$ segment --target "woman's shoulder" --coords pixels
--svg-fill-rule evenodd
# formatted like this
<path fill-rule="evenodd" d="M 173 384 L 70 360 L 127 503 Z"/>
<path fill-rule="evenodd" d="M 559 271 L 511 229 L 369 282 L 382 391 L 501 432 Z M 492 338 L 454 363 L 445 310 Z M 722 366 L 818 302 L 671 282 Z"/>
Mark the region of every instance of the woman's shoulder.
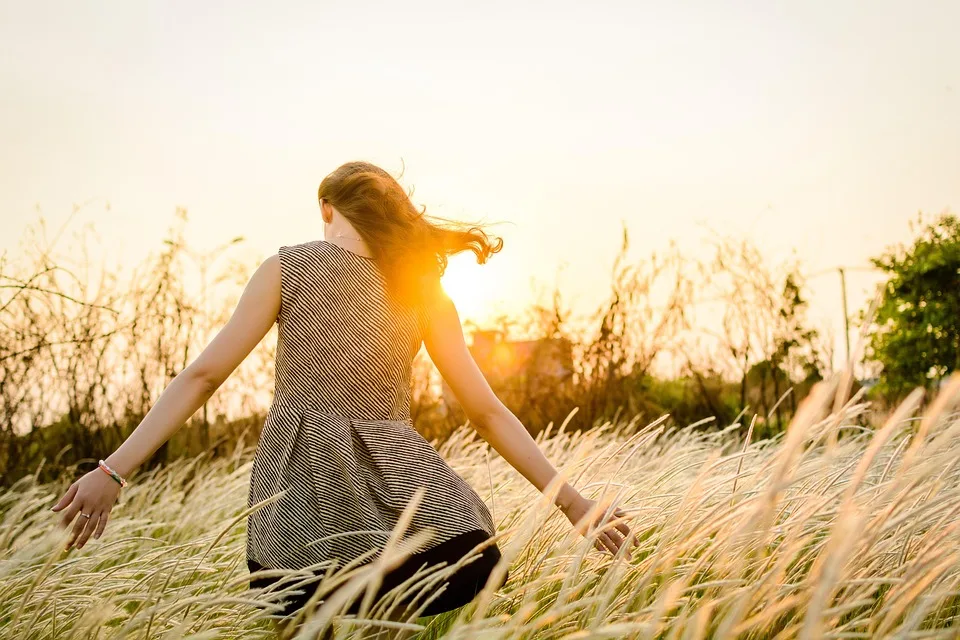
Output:
<path fill-rule="evenodd" d="M 304 277 L 304 272 L 315 270 L 320 262 L 319 256 L 328 250 L 324 245 L 323 241 L 312 240 L 296 243 L 279 245 L 276 255 L 283 281 L 289 288 L 293 288 L 294 281 Z"/>
<path fill-rule="evenodd" d="M 292 265 L 307 263 L 315 263 L 318 257 L 328 255 L 334 255 L 333 245 L 323 240 L 310 240 L 297 243 L 286 244 L 279 246 L 277 253 L 279 261 L 283 264 Z"/>
<path fill-rule="evenodd" d="M 336 244 L 323 239 L 316 239 L 293 244 L 285 245 L 280 246 L 280 252 L 290 255 L 329 255 L 336 258 L 344 258 L 348 257 L 359 258 L 367 262 L 373 262 L 372 258 L 355 253 Z"/>
<path fill-rule="evenodd" d="M 279 247 L 278 253 L 285 253 L 289 255 L 298 254 L 323 252 L 329 250 L 329 243 L 323 240 L 309 240 L 296 243 L 284 244 Z"/>

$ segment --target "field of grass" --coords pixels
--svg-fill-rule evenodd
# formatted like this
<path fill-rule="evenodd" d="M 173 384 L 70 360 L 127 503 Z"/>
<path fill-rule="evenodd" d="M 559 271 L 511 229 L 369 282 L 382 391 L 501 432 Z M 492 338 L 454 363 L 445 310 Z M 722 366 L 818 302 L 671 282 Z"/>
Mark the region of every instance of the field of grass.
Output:
<path fill-rule="evenodd" d="M 442 453 L 492 506 L 510 576 L 506 585 L 460 610 L 431 618 L 411 618 L 423 638 L 894 638 L 958 637 L 960 630 L 960 415 L 951 412 L 960 393 L 960 380 L 956 379 L 921 412 L 916 394 L 874 430 L 855 426 L 866 407 L 855 399 L 835 406 L 837 382 L 821 384 L 803 403 L 787 432 L 774 440 L 750 442 L 749 423 L 720 430 L 665 429 L 659 424 L 606 424 L 579 433 L 557 428 L 540 439 L 549 458 L 587 495 L 617 492 L 641 541 L 631 560 L 599 553 L 538 492 L 466 428 L 443 445 Z M 249 591 L 244 553 L 245 504 L 252 452 L 240 448 L 232 458 L 175 463 L 153 474 L 138 476 L 124 492 L 104 536 L 79 551 L 61 552 L 66 534 L 54 528 L 58 517 L 48 510 L 68 484 L 38 484 L 28 477 L 0 496 L 0 633 L 5 638 L 274 638 L 266 594 Z M 353 621 L 339 616 L 331 599 L 298 629 L 300 638 L 332 623 L 338 637 L 358 637 L 384 611 L 372 609 Z M 359 571 L 353 585 L 373 578 L 375 571 Z"/>

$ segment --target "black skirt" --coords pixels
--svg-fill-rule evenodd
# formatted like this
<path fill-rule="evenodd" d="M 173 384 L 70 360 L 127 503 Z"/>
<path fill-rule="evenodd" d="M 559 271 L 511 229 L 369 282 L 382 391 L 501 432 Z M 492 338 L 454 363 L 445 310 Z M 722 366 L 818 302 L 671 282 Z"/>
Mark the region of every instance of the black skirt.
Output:
<path fill-rule="evenodd" d="M 494 567 L 501 558 L 501 552 L 495 543 L 484 548 L 480 555 L 431 588 L 429 593 L 421 594 L 416 602 L 423 602 L 445 585 L 443 592 L 431 601 L 421 615 L 426 616 L 434 615 L 455 609 L 472 601 L 484 587 Z M 391 590 L 410 578 L 425 565 L 431 566 L 444 562 L 446 566 L 453 565 L 478 545 L 489 538 L 489 534 L 478 530 L 458 535 L 420 553 L 412 554 L 401 564 L 385 575 L 374 600 L 378 600 Z M 283 611 L 284 616 L 292 616 L 302 609 L 315 591 L 316 585 L 299 588 L 304 593 L 287 595 Z M 281 578 L 250 578 L 250 588 L 266 588 Z M 348 613 L 357 614 L 362 599 L 361 595 L 349 606 Z M 252 573 L 266 568 L 248 558 L 248 569 Z M 502 587 L 508 577 L 507 571 L 497 588 Z"/>

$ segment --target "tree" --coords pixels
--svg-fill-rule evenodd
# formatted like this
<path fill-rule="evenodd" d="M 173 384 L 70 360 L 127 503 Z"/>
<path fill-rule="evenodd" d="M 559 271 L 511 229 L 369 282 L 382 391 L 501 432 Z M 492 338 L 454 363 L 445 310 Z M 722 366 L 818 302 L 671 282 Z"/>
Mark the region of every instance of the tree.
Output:
<path fill-rule="evenodd" d="M 874 323 L 868 354 L 882 365 L 880 391 L 893 399 L 918 386 L 928 387 L 952 371 L 960 369 L 960 220 L 953 214 L 943 214 L 925 226 L 921 216 L 911 227 L 912 232 L 920 226 L 919 233 L 911 246 L 896 245 L 870 262 L 885 272 L 888 276 Z"/>
<path fill-rule="evenodd" d="M 824 368 L 819 332 L 808 324 L 804 282 L 799 263 L 792 259 L 778 264 L 771 263 L 750 239 L 717 235 L 713 240 L 714 257 L 700 263 L 702 298 L 713 301 L 711 309 L 720 319 L 721 325 L 718 330 L 703 327 L 699 331 L 710 336 L 713 347 L 690 348 L 685 353 L 689 370 L 699 382 L 701 378 L 689 354 L 699 352 L 713 354 L 716 368 L 739 381 L 738 411 L 750 407 L 759 412 L 763 421 L 776 424 L 776 432 L 785 426 L 785 415 L 794 412 L 799 395 L 804 394 L 812 381 L 819 379 Z"/>

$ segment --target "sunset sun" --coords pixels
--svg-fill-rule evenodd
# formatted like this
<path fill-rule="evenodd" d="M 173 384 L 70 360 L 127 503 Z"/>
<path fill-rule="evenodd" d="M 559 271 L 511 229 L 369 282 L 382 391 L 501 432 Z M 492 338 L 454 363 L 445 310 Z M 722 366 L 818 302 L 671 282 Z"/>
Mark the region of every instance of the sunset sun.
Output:
<path fill-rule="evenodd" d="M 462 319 L 470 319 L 476 321 L 483 321 L 496 297 L 496 281 L 489 269 L 477 264 L 472 254 L 460 254 L 451 257 L 446 270 L 442 279 L 443 288 L 454 302 Z"/>

